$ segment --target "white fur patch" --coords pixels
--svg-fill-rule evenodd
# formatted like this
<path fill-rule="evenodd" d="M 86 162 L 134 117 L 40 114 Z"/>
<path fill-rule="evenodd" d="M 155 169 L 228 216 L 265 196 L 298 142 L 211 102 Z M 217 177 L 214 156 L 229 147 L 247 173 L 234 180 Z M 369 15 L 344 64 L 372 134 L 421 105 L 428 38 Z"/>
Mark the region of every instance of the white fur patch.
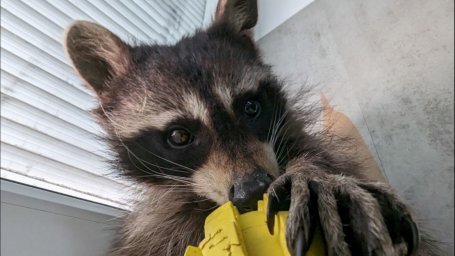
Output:
<path fill-rule="evenodd" d="M 275 177 L 279 177 L 279 168 L 275 153 L 272 146 L 268 143 L 261 143 L 261 147 L 263 148 L 264 154 L 264 158 L 261 163 L 268 171 L 271 174 Z"/>
<path fill-rule="evenodd" d="M 210 127 L 209 114 L 209 112 L 206 105 L 205 105 L 203 101 L 201 101 L 199 97 L 192 93 L 184 95 L 183 96 L 184 105 L 185 107 L 183 111 L 184 111 L 193 116 L 193 118 L 201 120 L 206 126 Z"/>
<path fill-rule="evenodd" d="M 145 95 L 137 95 L 132 98 L 137 100 L 124 101 L 124 109 L 128 109 L 128 111 L 121 112 L 117 112 L 113 115 L 107 115 L 108 120 L 100 120 L 110 122 L 110 126 L 114 127 L 116 134 L 124 138 L 130 138 L 135 136 L 142 130 L 149 128 L 164 130 L 168 125 L 172 121 L 179 118 L 193 118 L 197 120 L 201 120 L 207 127 L 211 127 L 209 116 L 209 112 L 205 104 L 193 93 L 182 95 L 182 103 L 180 109 L 163 111 L 154 108 L 154 103 Z"/>
<path fill-rule="evenodd" d="M 220 163 L 224 162 L 212 155 L 208 162 L 194 173 L 193 180 L 196 185 L 193 190 L 199 195 L 210 199 L 220 205 L 228 201 L 228 192 L 232 183 L 232 171 L 224 165 Z"/>
<path fill-rule="evenodd" d="M 253 66 L 247 66 L 249 67 L 245 67 L 245 71 L 242 78 L 240 82 L 236 87 L 236 94 L 240 95 L 247 92 L 253 92 L 257 90 L 259 86 L 259 82 L 267 77 L 269 70 L 263 67 Z"/>
<path fill-rule="evenodd" d="M 170 111 L 166 111 L 159 113 L 147 113 L 145 114 L 139 111 L 134 112 L 136 113 L 130 113 L 127 117 L 115 115 L 116 116 L 108 116 L 108 120 L 114 128 L 116 134 L 124 138 L 130 138 L 136 135 L 142 130 L 149 128 L 160 129 L 164 129 L 168 124 L 170 122 L 180 116 L 180 114 L 176 112 Z"/>
<path fill-rule="evenodd" d="M 225 108 L 229 113 L 233 113 L 232 108 L 232 104 L 233 100 L 232 98 L 232 94 L 230 90 L 224 86 L 216 86 L 214 90 L 214 92 L 219 99 L 222 103 Z"/>

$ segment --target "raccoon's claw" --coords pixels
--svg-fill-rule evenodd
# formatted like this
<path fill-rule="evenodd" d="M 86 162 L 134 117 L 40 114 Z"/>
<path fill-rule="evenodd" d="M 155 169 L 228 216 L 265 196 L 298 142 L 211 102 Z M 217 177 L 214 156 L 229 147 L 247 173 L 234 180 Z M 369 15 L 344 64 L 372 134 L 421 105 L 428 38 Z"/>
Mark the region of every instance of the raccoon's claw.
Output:
<path fill-rule="evenodd" d="M 267 221 L 267 226 L 270 234 L 273 235 L 274 233 L 275 216 L 278 211 L 277 206 L 276 199 L 277 201 L 276 197 L 269 197 L 268 202 L 266 215 Z"/>
<path fill-rule="evenodd" d="M 296 239 L 296 242 L 294 250 L 296 256 L 304 256 L 306 251 L 305 249 L 304 242 L 304 233 L 303 229 L 300 229 L 298 232 Z"/>
<path fill-rule="evenodd" d="M 362 188 L 371 193 L 378 202 L 380 206 L 382 216 L 383 216 L 393 243 L 394 244 L 399 244 L 404 242 L 407 246 L 407 255 L 411 255 L 416 251 L 420 241 L 420 234 L 417 225 L 413 219 L 411 214 L 408 210 L 407 206 L 403 204 L 391 190 L 388 186 L 376 183 L 377 184 L 365 183 L 358 185 Z"/>
<path fill-rule="evenodd" d="M 287 247 L 294 249 L 294 255 L 304 255 L 308 249 L 313 236 L 317 221 L 314 221 L 317 214 L 313 206 L 317 197 L 311 192 L 307 186 L 302 185 L 308 181 L 303 177 L 297 177 L 290 175 L 283 175 L 276 179 L 269 188 L 268 193 L 269 202 L 267 212 L 267 222 L 269 229 L 273 235 L 274 215 L 281 210 L 289 210 L 288 220 L 286 226 Z M 303 196 L 292 196 L 295 194 L 301 195 Z"/>
<path fill-rule="evenodd" d="M 269 189 L 268 198 L 267 212 L 266 213 L 268 230 L 272 236 L 274 232 L 275 216 L 280 210 L 288 210 L 290 206 L 290 180 L 286 179 L 282 179 L 284 180 L 280 180 L 280 184 L 274 188 Z"/>
<path fill-rule="evenodd" d="M 419 243 L 419 235 L 417 227 L 407 208 L 386 185 L 375 183 L 364 183 L 352 178 L 316 172 L 309 173 L 299 172 L 283 174 L 269 188 L 269 200 L 267 214 L 267 221 L 269 229 L 273 233 L 274 215 L 280 210 L 287 210 L 284 208 L 290 201 L 288 218 L 286 226 L 286 236 L 288 248 L 292 251 L 292 255 L 304 255 L 309 248 L 314 235 L 315 228 L 319 226 L 324 237 L 327 255 L 411 255 L 416 249 Z"/>

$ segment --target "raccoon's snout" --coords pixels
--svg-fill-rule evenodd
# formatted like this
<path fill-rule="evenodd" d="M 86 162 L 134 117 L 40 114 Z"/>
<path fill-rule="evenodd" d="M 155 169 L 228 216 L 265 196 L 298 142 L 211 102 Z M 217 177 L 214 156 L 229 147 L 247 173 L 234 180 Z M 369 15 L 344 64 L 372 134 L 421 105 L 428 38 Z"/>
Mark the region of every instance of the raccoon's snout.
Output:
<path fill-rule="evenodd" d="M 238 209 L 240 213 L 251 211 L 257 209 L 257 201 L 262 199 L 263 195 L 266 191 L 273 180 L 273 177 L 264 170 L 258 169 L 252 173 L 245 176 L 235 181 L 231 188 L 229 192 L 229 199 Z"/>

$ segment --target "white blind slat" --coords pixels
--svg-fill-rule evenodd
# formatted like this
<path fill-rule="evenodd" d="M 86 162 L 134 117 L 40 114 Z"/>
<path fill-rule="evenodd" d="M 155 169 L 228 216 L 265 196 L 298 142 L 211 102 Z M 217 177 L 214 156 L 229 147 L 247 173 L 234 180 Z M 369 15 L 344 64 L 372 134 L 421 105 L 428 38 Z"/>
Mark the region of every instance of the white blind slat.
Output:
<path fill-rule="evenodd" d="M 61 32 L 62 28 L 57 25 L 46 17 L 40 14 L 40 13 L 26 5 L 21 1 L 8 0 L 6 1 L 2 1 L 1 6 L 17 17 L 21 17 L 26 20 L 26 22 L 30 24 L 39 30 L 48 37 L 52 38 L 58 42 L 61 37 Z"/>
<path fill-rule="evenodd" d="M 124 17 L 121 13 L 119 13 L 113 8 L 108 4 L 100 0 L 91 0 L 90 4 L 112 20 L 117 24 L 122 27 L 136 38 L 138 38 L 144 40 L 149 40 L 149 38 L 147 34 L 141 30 L 134 24 L 128 19 Z"/>
<path fill-rule="evenodd" d="M 53 137 L 82 149 L 87 150 L 101 157 L 106 158 L 109 156 L 105 153 L 108 148 L 100 146 L 104 144 L 97 142 L 94 135 L 87 132 L 74 125 L 42 111 L 32 106 L 17 100 L 13 98 L 5 99 L 3 93 L 1 98 L 5 101 L 2 106 L 3 115 L 2 116 L 17 123 L 19 123 L 31 129 L 33 129 L 49 136 Z"/>
<path fill-rule="evenodd" d="M 40 31 L 26 22 L 15 16 L 11 13 L 6 10 L 2 9 L 2 13 L 1 19 L 2 29 L 6 29 L 15 35 L 24 40 L 31 42 L 36 46 L 47 53 L 65 62 L 65 57 L 61 47 L 60 43 L 45 35 Z"/>
<path fill-rule="evenodd" d="M 25 41 L 14 35 L 8 31 L 2 30 L 2 36 L 1 40 L 2 48 L 12 53 L 15 53 L 16 56 L 25 60 L 29 63 L 41 68 L 54 76 L 59 79 L 64 81 L 72 85 L 83 93 L 87 93 L 87 90 L 82 88 L 80 80 L 75 76 L 71 67 L 67 64 L 59 60 L 48 54 L 36 47 L 30 42 Z"/>
<path fill-rule="evenodd" d="M 38 130 L 29 128 L 24 125 L 17 123 L 2 116 L 1 120 L 2 124 L 1 137 L 2 135 L 2 141 L 9 144 L 28 151 L 33 152 L 47 158 L 64 163 L 89 172 L 93 172 L 96 170 L 101 174 L 105 175 L 110 173 L 109 168 L 104 159 L 86 150 L 78 148 L 58 139 L 42 133 Z"/>
<path fill-rule="evenodd" d="M 47 71 L 21 58 L 4 48 L 1 48 L 1 69 L 22 80 L 34 85 L 39 88 L 48 92 L 66 101 L 71 104 L 84 110 L 86 110 L 94 107 L 96 100 L 92 97 L 64 81 L 51 74 L 51 70 Z"/>
<path fill-rule="evenodd" d="M 102 134 L 101 128 L 93 122 L 92 117 L 88 112 L 76 107 L 53 95 L 37 87 L 10 74 L 2 69 L 1 74 L 2 78 L 1 85 L 2 83 L 1 92 L 9 97 L 31 105 L 35 108 L 40 110 L 48 114 L 70 123 L 84 130 L 89 133 L 98 134 Z"/>
<path fill-rule="evenodd" d="M 108 184 L 117 184 L 114 186 L 121 186 L 125 184 L 111 179 L 99 179 L 103 177 L 98 174 L 90 173 L 63 163 L 51 160 L 47 158 L 22 149 L 6 143 L 2 143 L 3 150 L 2 151 L 2 156 L 5 160 L 4 167 L 11 170 L 20 170 L 25 174 L 30 174 L 34 176 L 40 176 L 40 173 L 49 173 L 60 179 L 65 180 L 69 173 L 73 177 L 85 177 L 82 179 L 75 179 L 71 182 L 76 182 L 82 184 L 92 184 L 94 177 L 100 182 Z M 52 172 L 56 169 L 64 169 L 66 172 Z M 27 162 L 33 162 L 35 165 L 28 165 Z M 105 189 L 104 187 L 100 187 L 101 190 Z M 29 161 L 24 161 L 25 159 Z"/>
<path fill-rule="evenodd" d="M 161 42 L 165 42 L 166 38 L 165 37 L 162 33 L 158 33 L 153 27 L 148 26 L 141 16 L 140 17 L 141 12 L 134 12 L 138 11 L 135 5 L 130 5 L 130 7 L 123 5 L 122 2 L 118 1 L 107 1 L 106 3 L 110 5 L 114 10 L 115 8 L 116 13 L 120 13 L 123 12 L 123 17 L 129 19 L 130 22 L 137 27 L 145 34 L 147 34 L 148 41 L 149 40 L 157 40 L 157 39 Z M 131 8 L 135 9 L 133 11 Z"/>

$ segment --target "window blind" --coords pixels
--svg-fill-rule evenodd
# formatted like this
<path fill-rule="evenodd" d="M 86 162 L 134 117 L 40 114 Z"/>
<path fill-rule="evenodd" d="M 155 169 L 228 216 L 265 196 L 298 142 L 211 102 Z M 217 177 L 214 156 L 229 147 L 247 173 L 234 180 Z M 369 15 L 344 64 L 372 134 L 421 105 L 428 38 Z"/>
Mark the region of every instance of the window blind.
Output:
<path fill-rule="evenodd" d="M 9 0 L 1 0 L 1 178 L 34 186 L 99 203 L 128 210 L 131 184 L 116 177 L 107 162 L 110 157 L 108 149 L 98 138 L 103 132 L 90 115 L 89 111 L 97 106 L 97 102 L 93 94 L 85 88 L 67 61 L 62 44 L 64 30 L 73 20 L 91 20 L 103 25 L 127 42 L 134 38 L 144 42 L 173 43 L 183 36 L 204 25 L 207 21 L 206 0 Z"/>

